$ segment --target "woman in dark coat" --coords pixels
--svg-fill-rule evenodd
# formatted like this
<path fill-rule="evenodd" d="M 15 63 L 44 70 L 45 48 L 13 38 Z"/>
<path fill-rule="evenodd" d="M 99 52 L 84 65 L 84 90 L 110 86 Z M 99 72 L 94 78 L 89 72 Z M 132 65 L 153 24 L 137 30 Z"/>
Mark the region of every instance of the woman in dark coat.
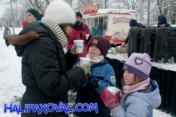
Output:
<path fill-rule="evenodd" d="M 71 27 L 67 24 L 71 24 L 75 22 L 75 15 L 73 10 L 68 4 L 63 1 L 57 1 L 57 0 L 50 3 L 45 13 L 41 23 L 37 24 L 33 23 L 28 24 L 20 33 L 19 35 L 14 35 L 9 37 L 9 43 L 14 44 L 18 56 L 22 56 L 22 83 L 26 86 L 26 90 L 22 98 L 21 104 L 23 109 L 25 109 L 25 104 L 44 104 L 53 103 L 58 105 L 60 101 L 66 104 L 68 102 L 67 95 L 67 91 L 78 86 L 87 73 L 89 72 L 90 66 L 86 65 L 70 69 L 67 67 L 72 65 L 67 63 L 68 57 L 71 61 L 76 60 L 76 56 L 72 57 L 70 53 L 65 54 L 62 48 L 66 47 L 68 42 L 67 37 Z M 54 112 L 47 113 L 46 115 L 42 112 L 41 116 L 31 111 L 29 113 L 22 113 L 22 117 L 68 117 L 68 115 L 64 113 Z"/>

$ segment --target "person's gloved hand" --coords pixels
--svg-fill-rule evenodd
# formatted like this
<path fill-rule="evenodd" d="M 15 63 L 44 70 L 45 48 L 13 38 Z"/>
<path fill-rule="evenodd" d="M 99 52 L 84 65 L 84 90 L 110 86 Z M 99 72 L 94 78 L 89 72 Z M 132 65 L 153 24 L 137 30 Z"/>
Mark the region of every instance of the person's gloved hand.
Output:
<path fill-rule="evenodd" d="M 16 34 L 8 36 L 8 42 L 13 45 L 17 44 L 18 45 L 25 45 L 31 41 L 35 39 L 38 39 L 39 38 L 39 34 L 36 32 L 32 31 L 30 32 L 25 33 L 22 35 L 16 35 Z"/>
<path fill-rule="evenodd" d="M 100 97 L 103 102 L 105 105 L 105 106 L 110 108 L 110 110 L 111 110 L 116 107 L 120 105 L 120 90 L 118 88 L 114 87 L 108 87 L 106 88 L 101 92 Z"/>
<path fill-rule="evenodd" d="M 77 49 L 77 45 L 74 44 L 70 50 L 70 53 L 73 54 L 77 54 L 76 49 Z"/>
<path fill-rule="evenodd" d="M 90 71 L 90 64 L 86 64 L 80 65 L 79 63 L 78 67 L 82 68 L 84 71 L 86 76 Z"/>
<path fill-rule="evenodd" d="M 98 81 L 99 81 L 96 77 L 92 77 L 90 76 L 89 75 L 88 82 L 93 88 L 98 88 Z"/>

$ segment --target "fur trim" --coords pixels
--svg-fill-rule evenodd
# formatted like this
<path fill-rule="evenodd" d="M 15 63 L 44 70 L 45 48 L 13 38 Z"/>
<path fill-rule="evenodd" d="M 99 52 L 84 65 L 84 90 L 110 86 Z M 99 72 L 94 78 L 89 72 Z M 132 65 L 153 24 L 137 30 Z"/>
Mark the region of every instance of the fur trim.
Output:
<path fill-rule="evenodd" d="M 25 45 L 29 43 L 33 40 L 35 40 L 39 38 L 40 37 L 38 33 L 33 31 L 29 32 L 27 32 L 22 35 L 12 35 L 8 37 L 8 40 L 10 44 L 15 45 Z"/>
<path fill-rule="evenodd" d="M 42 22 L 50 28 L 56 37 L 59 42 L 59 44 L 60 42 L 63 48 L 67 46 L 68 42 L 68 40 L 62 29 L 61 29 L 59 25 L 55 24 L 57 23 L 51 20 L 52 19 L 47 19 L 45 16 L 42 20 Z"/>
<path fill-rule="evenodd" d="M 54 21 L 55 22 L 57 23 L 55 24 L 64 24 L 68 23 L 73 24 L 76 20 L 75 12 L 74 11 L 67 3 L 62 0 L 55 0 L 51 2 L 48 6 L 46 10 L 43 18 L 50 19 Z"/>

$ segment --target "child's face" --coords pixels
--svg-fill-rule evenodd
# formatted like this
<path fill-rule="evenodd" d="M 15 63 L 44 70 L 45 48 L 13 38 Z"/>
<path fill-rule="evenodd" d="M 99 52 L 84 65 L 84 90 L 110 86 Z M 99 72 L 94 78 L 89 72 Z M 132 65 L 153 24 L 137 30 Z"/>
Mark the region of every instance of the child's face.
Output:
<path fill-rule="evenodd" d="M 123 75 L 125 85 L 131 85 L 135 84 L 135 74 L 130 72 L 127 70 L 126 69 Z"/>
<path fill-rule="evenodd" d="M 101 55 L 101 53 L 100 49 L 95 46 L 90 46 L 88 52 L 88 53 L 91 59 L 92 58 L 97 57 Z"/>

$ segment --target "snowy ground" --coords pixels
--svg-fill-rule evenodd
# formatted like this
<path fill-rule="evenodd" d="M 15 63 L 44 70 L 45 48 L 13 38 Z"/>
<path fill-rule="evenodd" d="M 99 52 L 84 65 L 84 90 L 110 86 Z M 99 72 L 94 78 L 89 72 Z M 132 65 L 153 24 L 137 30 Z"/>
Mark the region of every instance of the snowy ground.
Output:
<path fill-rule="evenodd" d="M 7 48 L 2 37 L 3 33 L 4 32 L 0 31 L 0 80 L 0 117 L 20 117 L 20 115 L 18 115 L 15 113 L 4 113 L 4 104 L 8 104 L 12 103 L 19 104 L 20 99 L 25 89 L 21 82 L 21 58 L 17 57 L 13 46 L 10 46 Z M 154 117 L 171 117 L 170 115 L 160 111 L 156 110 L 154 110 Z M 16 33 L 17 33 L 22 29 L 16 29 Z"/>
<path fill-rule="evenodd" d="M 0 90 L 0 117 L 16 117 L 16 115 L 7 114 L 3 114 L 4 104 L 16 103 L 18 104 L 21 97 L 25 89 L 21 82 L 21 58 L 17 57 L 13 46 L 10 46 L 7 48 L 2 37 L 3 33 L 4 32 L 0 31 L 0 67 Z M 20 30 L 21 29 L 17 29 L 16 32 L 19 32 Z"/>

